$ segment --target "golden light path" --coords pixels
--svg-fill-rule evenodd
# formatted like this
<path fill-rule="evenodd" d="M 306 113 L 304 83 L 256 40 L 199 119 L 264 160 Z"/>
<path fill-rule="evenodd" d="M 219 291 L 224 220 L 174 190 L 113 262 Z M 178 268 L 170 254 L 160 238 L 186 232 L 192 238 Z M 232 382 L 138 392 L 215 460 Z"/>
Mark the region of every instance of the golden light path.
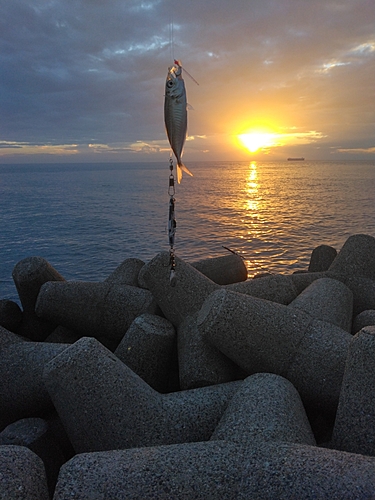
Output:
<path fill-rule="evenodd" d="M 262 202 L 259 190 L 260 186 L 259 183 L 257 162 L 253 161 L 249 165 L 246 174 L 242 201 L 243 219 L 241 221 L 246 228 L 247 236 L 241 236 L 251 242 L 254 238 L 258 238 L 262 230 L 263 221 L 262 218 Z M 258 257 L 255 250 L 252 254 L 244 256 L 249 275 L 252 276 L 258 272 L 262 271 L 263 262 Z"/>
<path fill-rule="evenodd" d="M 247 197 L 246 204 L 246 209 L 251 212 L 257 216 L 259 207 L 258 194 L 258 190 L 259 186 L 258 181 L 257 166 L 256 162 L 252 162 L 249 166 L 249 170 L 246 185 L 246 193 Z"/>

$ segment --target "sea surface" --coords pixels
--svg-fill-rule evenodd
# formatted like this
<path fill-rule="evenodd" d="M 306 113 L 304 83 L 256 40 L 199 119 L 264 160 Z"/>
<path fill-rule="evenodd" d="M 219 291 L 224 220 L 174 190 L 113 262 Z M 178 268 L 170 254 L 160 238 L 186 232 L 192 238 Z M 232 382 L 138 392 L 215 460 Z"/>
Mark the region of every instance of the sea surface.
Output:
<path fill-rule="evenodd" d="M 352 234 L 365 233 L 375 237 L 375 162 L 330 162 L 318 161 L 286 162 L 195 162 L 188 165 L 195 177 L 185 175 L 175 194 L 177 227 L 175 243 L 176 256 L 189 261 L 224 255 L 228 252 L 223 246 L 237 252 L 244 257 L 250 276 L 263 272 L 288 274 L 294 271 L 307 269 L 312 250 L 320 244 L 331 245 L 339 251 L 346 239 Z M 48 164 L 0 165 L 0 209 L 1 217 L 0 246 L 0 299 L 8 298 L 19 302 L 12 278 L 12 271 L 16 263 L 27 257 L 43 256 L 68 280 L 103 281 L 125 258 L 136 257 L 147 262 L 160 251 L 169 251 L 167 230 L 169 163 L 160 163 Z"/>

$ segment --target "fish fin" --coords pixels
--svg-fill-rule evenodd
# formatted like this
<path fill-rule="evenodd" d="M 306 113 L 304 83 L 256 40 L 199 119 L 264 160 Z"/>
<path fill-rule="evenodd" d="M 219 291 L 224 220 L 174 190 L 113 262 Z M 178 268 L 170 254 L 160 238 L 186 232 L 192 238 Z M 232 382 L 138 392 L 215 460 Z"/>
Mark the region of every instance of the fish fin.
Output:
<path fill-rule="evenodd" d="M 186 109 L 190 111 L 194 111 L 194 110 L 193 106 L 188 103 L 187 102 Z"/>
<path fill-rule="evenodd" d="M 183 171 L 187 173 L 188 175 L 193 176 L 193 175 L 187 167 L 183 164 L 181 164 L 180 167 Z"/>
<path fill-rule="evenodd" d="M 179 165 L 177 165 L 177 181 L 179 185 L 182 179 L 182 171 Z"/>
<path fill-rule="evenodd" d="M 186 172 L 188 175 L 193 176 L 193 175 L 190 171 L 184 164 L 180 162 L 180 163 L 177 164 L 177 179 L 178 183 L 180 183 L 182 179 L 182 171 Z"/>

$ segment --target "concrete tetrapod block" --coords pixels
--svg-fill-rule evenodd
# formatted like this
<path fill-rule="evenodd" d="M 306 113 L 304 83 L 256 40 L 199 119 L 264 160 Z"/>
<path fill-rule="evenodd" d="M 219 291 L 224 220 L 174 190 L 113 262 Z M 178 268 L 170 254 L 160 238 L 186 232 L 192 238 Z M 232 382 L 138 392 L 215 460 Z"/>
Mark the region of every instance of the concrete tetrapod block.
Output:
<path fill-rule="evenodd" d="M 357 277 L 347 278 L 344 276 L 331 275 L 328 277 L 333 277 L 339 279 L 352 291 L 353 295 L 353 316 L 356 316 L 365 310 L 375 309 L 375 280 L 365 278 Z"/>
<path fill-rule="evenodd" d="M 0 500 L 49 500 L 49 497 L 45 472 L 42 460 L 34 453 L 25 447 L 9 445 L 10 446 L 0 446 L 0 476 L 1 480 L 0 495 Z"/>
<path fill-rule="evenodd" d="M 29 257 L 22 260 L 16 264 L 13 270 L 12 275 L 24 311 L 34 311 L 37 298 L 40 289 L 43 284 L 49 281 L 66 281 L 51 264 L 45 259 L 41 257 Z"/>
<path fill-rule="evenodd" d="M 45 469 L 49 491 L 52 496 L 56 483 L 59 470 L 62 465 L 66 461 L 60 447 L 56 441 L 47 422 L 40 418 L 29 418 L 22 419 L 6 427 L 0 434 L 0 445 L 15 445 L 27 447 L 42 459 Z"/>
<path fill-rule="evenodd" d="M 140 270 L 145 264 L 142 260 L 135 258 L 128 258 L 123 261 L 105 280 L 105 282 L 113 283 L 123 285 L 139 286 L 138 281 L 138 275 Z"/>
<path fill-rule="evenodd" d="M 210 437 L 229 401 L 242 382 L 233 382 L 212 387 L 172 393 L 162 395 L 155 391 L 112 353 L 93 338 L 82 338 L 54 359 L 46 366 L 44 376 L 45 383 L 59 415 L 76 452 L 94 451 L 206 440 Z"/>
<path fill-rule="evenodd" d="M 299 395 L 292 385 L 281 377 L 270 374 L 257 374 L 246 379 L 231 400 L 210 441 L 164 446 L 81 454 L 74 457 L 61 468 L 53 500 L 64 500 L 74 495 L 77 500 L 90 500 L 94 498 L 139 499 L 193 499 L 201 500 L 222 498 L 227 499 L 260 500 L 265 499 L 300 500 L 316 498 L 328 500 L 371 498 L 375 487 L 375 458 L 317 448 L 311 445 L 314 441 Z"/>
<path fill-rule="evenodd" d="M 58 354 L 62 352 L 67 346 L 62 344 L 49 344 L 33 342 L 19 341 L 9 343 L 6 347 L 1 347 L 0 360 L 0 379 L 2 382 L 0 386 L 0 399 L 1 403 L 0 412 L 0 430 L 19 419 L 27 417 L 41 416 L 45 412 L 52 410 L 53 406 L 51 400 L 42 380 L 42 376 L 44 365 Z"/>
<path fill-rule="evenodd" d="M 314 319 L 308 314 L 298 309 L 226 290 L 219 290 L 211 294 L 198 314 L 197 325 L 204 339 L 212 344 L 237 364 L 248 374 L 259 372 L 269 372 L 279 374 L 290 380 L 298 390 L 305 404 L 330 413 L 334 412 L 337 406 L 348 347 L 352 336 L 334 325 Z"/>
<path fill-rule="evenodd" d="M 0 326 L 0 354 L 4 348 L 12 344 L 23 342 L 26 340 L 22 337 Z"/>
<path fill-rule="evenodd" d="M 38 316 L 54 322 L 83 335 L 98 337 L 104 336 L 110 339 L 120 340 L 134 319 L 139 315 L 146 312 L 154 313 L 156 305 L 150 291 L 127 285 L 119 285 L 108 282 L 100 283 L 76 282 L 48 282 L 41 287 L 36 306 L 36 312 Z"/>
<path fill-rule="evenodd" d="M 68 329 L 61 325 L 59 325 L 43 342 L 56 343 L 62 343 L 71 344 L 77 341 L 82 335 L 69 329 Z"/>
<path fill-rule="evenodd" d="M 176 258 L 176 272 L 177 282 L 173 288 L 170 283 L 170 274 L 169 255 L 166 251 L 157 255 L 154 259 L 144 266 L 140 272 L 140 279 L 153 294 L 159 306 L 168 320 L 177 327 L 178 351 L 181 389 L 188 389 L 226 382 L 236 379 L 238 371 L 228 359 L 213 346 L 208 346 L 201 336 L 196 326 L 196 316 L 204 301 L 212 291 L 221 289 L 218 285 L 179 258 Z M 245 282 L 228 285 L 224 288 L 239 290 L 243 293 L 288 303 L 298 295 L 291 278 L 279 276 L 270 276 L 257 280 L 249 280 Z"/>
<path fill-rule="evenodd" d="M 326 245 L 320 245 L 313 250 L 310 259 L 309 267 L 308 268 L 308 272 L 321 272 L 327 271 L 330 266 L 337 255 L 336 249 L 330 246 Z"/>
<path fill-rule="evenodd" d="M 53 330 L 56 326 L 37 317 L 35 313 L 35 306 L 38 294 L 40 289 L 43 284 L 49 281 L 66 281 L 48 261 L 41 257 L 30 257 L 24 259 L 17 263 L 13 270 L 12 275 L 23 309 L 22 320 L 18 328 L 17 332 L 35 341 L 43 341 Z"/>
<path fill-rule="evenodd" d="M 16 332 L 22 320 L 22 312 L 18 304 L 10 300 L 4 299 L 0 301 L 0 325 L 10 331 Z"/>
<path fill-rule="evenodd" d="M 306 288 L 318 279 L 327 277 L 327 272 L 308 272 L 304 273 L 295 273 L 289 276 L 293 283 L 297 291 L 296 297 Z"/>
<path fill-rule="evenodd" d="M 186 444 L 82 454 L 75 456 L 62 467 L 53 500 L 65 500 L 70 497 L 79 500 L 91 500 L 95 498 L 123 500 L 171 500 L 214 500 L 218 499 L 255 500 L 344 500 L 374 499 L 375 486 L 375 458 L 299 444 L 278 442 L 256 443 L 254 447 L 244 446 L 224 441 L 211 441 Z"/>
<path fill-rule="evenodd" d="M 329 293 L 333 296 L 330 302 L 323 301 L 324 309 L 312 307 L 308 312 L 313 313 L 332 322 L 348 326 L 351 315 L 351 293 L 345 286 L 336 280 L 330 280 L 321 282 L 320 288 L 317 286 L 310 289 L 311 285 L 321 279 L 326 280 L 324 273 L 307 273 L 303 275 L 284 276 L 280 275 L 269 276 L 255 280 L 250 280 L 225 287 L 229 290 L 284 304 L 288 304 L 295 299 L 295 305 L 304 303 L 306 308 L 309 300 L 313 306 L 315 300 L 321 300 L 318 293 Z M 220 359 L 214 348 L 209 349 L 193 322 L 193 317 L 188 317 L 178 329 L 180 370 L 181 387 L 185 389 L 216 383 L 223 383 L 236 378 L 234 368 L 227 362 L 225 357 Z M 339 291 L 342 293 L 337 298 L 341 297 L 341 310 L 336 311 L 335 303 L 332 303 Z M 310 290 L 309 294 L 303 295 L 296 299 L 298 291 Z M 325 289 L 320 289 L 325 282 Z M 342 312 L 344 316 L 344 322 L 341 318 Z"/>
<path fill-rule="evenodd" d="M 356 276 L 375 280 L 375 238 L 369 235 L 362 234 L 358 234 L 349 237 L 346 241 L 328 270 L 331 273 L 351 277 Z"/>
<path fill-rule="evenodd" d="M 338 326 L 344 330 L 351 332 L 353 304 L 353 295 L 350 289 L 340 281 L 328 278 L 320 278 L 310 285 L 288 305 L 291 307 L 301 309 L 315 318 Z"/>
<path fill-rule="evenodd" d="M 191 316 L 198 312 L 204 301 L 214 290 L 221 289 L 218 285 L 176 256 L 176 275 L 177 279 L 176 286 L 172 287 L 170 283 L 170 276 L 169 253 L 162 252 L 140 270 L 140 279 L 153 294 L 165 316 L 177 327 L 187 316 Z M 273 275 L 259 279 L 230 284 L 224 287 L 227 289 L 281 303 L 286 304 L 290 303 L 300 292 L 294 284 L 294 278 L 290 276 Z M 311 277 L 305 278 L 301 290 L 307 286 L 314 280 L 321 276 L 310 272 Z"/>
<path fill-rule="evenodd" d="M 176 282 L 175 286 L 171 286 L 170 279 L 170 257 L 168 252 L 162 252 L 156 256 L 141 269 L 139 278 L 152 293 L 160 308 L 167 319 L 176 327 L 187 317 L 198 311 L 205 300 L 211 292 L 221 287 L 205 276 L 192 266 L 176 256 Z"/>
<path fill-rule="evenodd" d="M 332 447 L 341 450 L 368 455 L 375 456 L 375 409 L 374 405 L 375 395 L 375 326 L 369 326 L 364 328 L 352 338 L 349 349 L 336 417 L 332 439 Z"/>
<path fill-rule="evenodd" d="M 237 365 L 215 347 L 209 344 L 204 340 L 197 327 L 197 313 L 191 316 L 187 316 L 180 324 L 177 329 L 178 361 L 180 386 L 182 390 L 186 390 L 191 389 L 229 382 L 239 378 L 239 369 Z"/>
<path fill-rule="evenodd" d="M 292 276 L 280 275 L 271 275 L 260 278 L 247 280 L 248 281 L 229 285 L 225 288 L 229 290 L 260 298 L 287 305 L 295 299 L 299 292 L 294 284 Z"/>
<path fill-rule="evenodd" d="M 371 326 L 375 325 L 375 310 L 371 309 L 373 310 L 365 310 L 363 311 L 355 317 L 353 321 L 352 332 L 354 334 L 358 332 L 363 328 L 367 326 Z"/>
<path fill-rule="evenodd" d="M 154 389 L 160 392 L 166 392 L 168 385 L 172 361 L 172 356 L 175 352 L 176 342 L 176 333 L 172 324 L 166 319 L 156 315 L 147 314 L 143 314 L 135 319 L 132 323 L 114 352 L 115 355 L 138 375 L 149 385 Z"/>
<path fill-rule="evenodd" d="M 211 440 L 224 440 L 243 444 L 247 442 L 251 448 L 256 441 L 279 441 L 315 445 L 316 443 L 300 397 L 293 384 L 286 379 L 278 375 L 267 373 L 258 373 L 246 378 L 239 389 L 231 400 L 219 423 L 211 437 Z"/>
<path fill-rule="evenodd" d="M 247 278 L 247 268 L 241 256 L 232 253 L 228 255 L 192 262 L 191 265 L 214 282 L 220 285 L 226 285 L 231 283 L 244 282 Z"/>

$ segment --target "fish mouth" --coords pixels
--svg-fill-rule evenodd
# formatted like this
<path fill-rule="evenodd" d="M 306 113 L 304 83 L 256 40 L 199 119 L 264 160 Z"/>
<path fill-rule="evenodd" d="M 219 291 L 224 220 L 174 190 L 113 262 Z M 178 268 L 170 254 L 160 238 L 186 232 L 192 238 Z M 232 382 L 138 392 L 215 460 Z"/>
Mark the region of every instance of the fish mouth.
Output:
<path fill-rule="evenodd" d="M 174 65 L 169 67 L 168 70 L 168 76 L 170 79 L 174 79 L 181 76 L 182 72 L 182 69 L 180 65 L 174 64 Z"/>

